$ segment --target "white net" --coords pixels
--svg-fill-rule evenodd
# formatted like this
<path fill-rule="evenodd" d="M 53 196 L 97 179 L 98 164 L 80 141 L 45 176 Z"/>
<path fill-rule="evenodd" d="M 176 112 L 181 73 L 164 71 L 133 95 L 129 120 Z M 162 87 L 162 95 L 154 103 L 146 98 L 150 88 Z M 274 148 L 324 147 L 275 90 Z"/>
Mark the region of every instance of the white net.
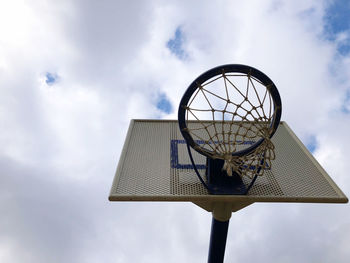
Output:
<path fill-rule="evenodd" d="M 265 169 L 271 167 L 271 162 L 275 157 L 274 150 L 274 146 L 270 139 L 273 132 L 272 124 L 273 118 L 276 112 L 271 95 L 269 91 L 269 86 L 265 86 L 262 82 L 249 74 L 237 73 L 223 73 L 197 85 L 197 89 L 191 97 L 186 107 L 186 130 L 192 137 L 196 144 L 194 148 L 198 151 L 203 152 L 215 159 L 221 159 L 225 160 L 224 168 L 230 177 L 233 171 L 241 176 L 247 176 L 251 178 L 255 175 L 262 175 Z M 260 146 L 242 156 L 236 156 L 231 153 L 239 152 L 248 149 L 257 142 L 261 142 Z"/>

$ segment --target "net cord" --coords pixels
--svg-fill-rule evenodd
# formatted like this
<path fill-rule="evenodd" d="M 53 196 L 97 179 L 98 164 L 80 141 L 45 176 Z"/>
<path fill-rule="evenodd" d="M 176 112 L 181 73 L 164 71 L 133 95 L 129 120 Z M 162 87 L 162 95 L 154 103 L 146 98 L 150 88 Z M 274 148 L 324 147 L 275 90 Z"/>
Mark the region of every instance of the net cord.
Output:
<path fill-rule="evenodd" d="M 195 146 L 204 150 L 206 146 L 212 149 L 212 158 L 219 158 L 225 160 L 224 168 L 229 176 L 232 176 L 232 171 L 238 172 L 241 177 L 247 175 L 252 179 L 256 175 L 261 175 L 265 172 L 260 168 L 265 168 L 263 164 L 266 158 L 265 153 L 268 151 L 273 153 L 267 156 L 268 161 L 271 166 L 270 160 L 273 159 L 274 153 L 273 145 L 270 139 L 270 131 L 266 124 L 269 124 L 276 113 L 276 108 L 273 113 L 270 106 L 272 106 L 271 95 L 268 91 L 268 86 L 262 98 L 259 96 L 250 74 L 246 74 L 247 80 L 246 92 L 240 91 L 227 77 L 223 71 L 222 75 L 207 83 L 203 84 L 197 84 L 198 90 L 195 94 L 186 108 L 187 112 L 187 121 L 188 119 L 188 112 L 199 122 L 202 127 L 193 129 L 187 128 L 188 133 L 200 140 L 204 142 L 204 147 L 197 145 Z M 260 138 L 260 141 L 265 141 L 251 152 L 241 156 L 233 156 L 232 152 L 236 150 L 236 145 L 230 145 L 231 137 L 236 142 L 241 138 L 242 143 L 251 138 Z M 226 98 L 224 98 L 211 92 L 204 87 L 212 82 L 220 79 L 224 79 Z M 203 95 L 210 109 L 206 110 L 191 108 L 191 104 L 199 93 Z M 236 103 L 230 100 L 227 87 L 227 81 L 241 95 L 243 99 L 240 103 Z M 211 94 L 218 99 L 226 102 L 226 107 L 222 110 L 215 109 L 208 98 L 205 93 Z M 212 120 L 209 125 L 205 125 L 195 114 L 196 111 L 205 111 L 212 112 Z M 240 124 L 236 132 L 232 132 L 232 126 L 233 120 L 238 117 L 243 122 L 249 118 L 253 118 L 248 127 L 245 127 Z M 224 116 L 225 113 L 233 114 L 228 135 L 224 131 L 225 120 Z M 214 113 L 216 111 L 222 113 L 223 117 L 221 123 L 221 132 L 218 131 Z M 256 96 L 260 105 L 254 105 L 248 100 L 249 88 Z M 206 140 L 194 132 L 200 129 L 205 130 L 209 138 Z M 269 113 L 267 117 L 263 105 L 266 101 L 267 94 L 269 105 Z M 236 109 L 233 113 L 226 109 L 229 104 L 235 105 Z M 255 163 L 256 168 L 253 175 L 249 172 L 250 166 Z M 262 160 L 255 157 L 262 152 L 264 153 L 263 163 L 258 162 Z M 208 127 L 213 126 L 214 133 L 209 132 Z M 239 163 L 248 164 L 248 168 L 238 165 Z M 249 109 L 242 105 L 245 103 L 249 105 Z M 228 149 L 225 143 L 228 142 Z M 220 140 L 220 136 L 224 137 Z M 247 134 L 252 132 L 252 135 Z M 240 169 L 234 169 L 235 167 Z"/>
<path fill-rule="evenodd" d="M 190 146 L 187 142 L 186 144 L 187 148 L 191 163 L 196 174 L 203 186 L 207 189 L 209 193 L 213 192 L 213 189 L 206 183 L 205 182 L 199 172 L 193 159 L 193 158 L 191 151 Z M 246 189 L 246 191 L 242 194 L 247 194 L 252 187 L 256 180 L 260 172 L 261 166 L 257 169 L 257 172 L 252 180 Z M 261 163 L 261 165 L 265 162 L 265 158 L 262 158 Z"/>

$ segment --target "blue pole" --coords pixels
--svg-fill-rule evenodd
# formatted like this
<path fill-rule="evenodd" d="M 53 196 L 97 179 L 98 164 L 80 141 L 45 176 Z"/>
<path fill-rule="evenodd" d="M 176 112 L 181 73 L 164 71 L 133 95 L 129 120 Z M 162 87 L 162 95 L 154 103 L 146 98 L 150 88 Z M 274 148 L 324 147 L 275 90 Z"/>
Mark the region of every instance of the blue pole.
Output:
<path fill-rule="evenodd" d="M 212 219 L 211 232 L 209 248 L 208 263 L 223 263 L 224 259 L 225 250 L 227 235 L 229 223 L 229 220 L 223 222 L 218 220 L 217 220 L 213 217 Z"/>

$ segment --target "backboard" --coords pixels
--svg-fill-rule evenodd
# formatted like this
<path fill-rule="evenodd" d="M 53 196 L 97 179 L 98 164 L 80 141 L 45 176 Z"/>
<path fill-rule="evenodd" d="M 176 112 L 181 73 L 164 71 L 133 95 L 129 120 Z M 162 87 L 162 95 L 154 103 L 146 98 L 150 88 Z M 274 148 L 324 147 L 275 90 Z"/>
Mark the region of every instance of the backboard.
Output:
<path fill-rule="evenodd" d="M 271 167 L 266 168 L 263 176 L 259 176 L 255 183 L 247 195 L 210 195 L 195 174 L 189 159 L 185 142 L 178 127 L 178 120 L 131 120 L 130 125 L 109 196 L 109 201 L 187 201 L 192 202 L 209 211 L 213 210 L 214 203 L 223 202 L 232 204 L 232 211 L 239 210 L 241 206 L 245 206 L 255 202 L 297 202 L 320 203 L 344 203 L 349 202 L 347 198 L 288 126 L 286 122 L 281 121 L 272 141 L 275 146 L 276 159 L 272 163 Z M 206 158 L 193 150 L 192 152 L 198 170 L 204 175 L 206 167 Z"/>

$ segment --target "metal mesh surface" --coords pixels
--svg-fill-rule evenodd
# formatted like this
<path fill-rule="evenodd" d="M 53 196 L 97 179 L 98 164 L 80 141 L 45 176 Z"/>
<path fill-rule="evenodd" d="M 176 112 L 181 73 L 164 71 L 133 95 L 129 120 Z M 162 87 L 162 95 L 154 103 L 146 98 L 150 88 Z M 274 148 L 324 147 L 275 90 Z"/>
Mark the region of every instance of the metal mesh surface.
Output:
<path fill-rule="evenodd" d="M 171 201 L 212 202 L 216 201 L 265 202 L 332 202 L 336 203 L 347 202 L 346 197 L 297 138 L 285 122 L 282 122 L 272 140 L 275 146 L 276 158 L 272 163 L 271 167 L 265 171 L 264 175 L 259 177 L 247 195 L 210 195 L 198 179 L 189 160 L 186 145 L 179 130 L 177 121 L 161 120 L 133 120 L 130 125 L 129 130 L 119 162 L 109 198 L 112 201 L 128 201 L 132 200 L 145 201 Z M 193 150 L 192 152 L 198 169 L 204 179 L 206 163 L 206 158 Z"/>

